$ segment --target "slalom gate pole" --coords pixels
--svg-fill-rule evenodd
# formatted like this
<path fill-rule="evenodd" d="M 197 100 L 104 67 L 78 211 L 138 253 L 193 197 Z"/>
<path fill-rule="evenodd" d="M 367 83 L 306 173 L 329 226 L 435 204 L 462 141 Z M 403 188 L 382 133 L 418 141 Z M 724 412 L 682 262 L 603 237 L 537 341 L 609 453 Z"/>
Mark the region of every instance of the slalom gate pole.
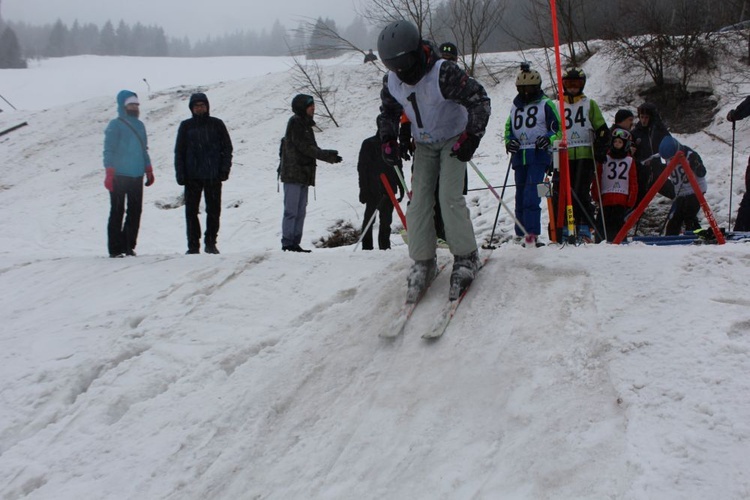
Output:
<path fill-rule="evenodd" d="M 406 220 L 405 216 L 397 199 L 389 182 L 385 173 L 381 173 L 380 178 L 390 199 L 400 218 L 404 227 L 408 232 Z"/>
<path fill-rule="evenodd" d="M 412 192 L 408 189 L 401 169 L 399 169 L 398 165 L 393 165 L 393 167 L 396 172 L 396 174 L 402 186 L 404 191 L 410 200 L 412 199 Z"/>
<path fill-rule="evenodd" d="M 705 215 L 716 237 L 717 244 L 722 245 L 726 243 L 726 240 L 719 227 L 707 202 L 700 188 L 695 174 L 692 170 L 684 154 L 680 150 L 677 155 L 678 161 L 681 163 L 693 189 L 695 196 L 697 197 Z"/>
<path fill-rule="evenodd" d="M 5 98 L 1 95 L 0 94 L 0 98 L 13 108 L 13 109 L 17 111 L 17 108 Z"/>
<path fill-rule="evenodd" d="M 734 168 L 735 146 L 735 139 L 736 123 L 733 119 L 732 124 L 732 132 L 731 155 L 730 178 L 729 210 L 727 231 L 731 230 L 732 209 L 733 189 L 733 174 Z"/>
<path fill-rule="evenodd" d="M 529 235 L 525 228 L 522 224 L 517 218 L 494 188 L 491 187 L 491 183 L 487 179 L 482 173 L 472 160 L 469 160 L 469 164 L 474 170 L 483 182 L 487 185 L 490 190 L 500 203 L 500 204 L 508 213 L 514 221 L 515 224 L 520 228 L 524 235 L 525 236 Z"/>
<path fill-rule="evenodd" d="M 357 241 L 353 251 L 355 253 L 369 228 L 373 225 L 375 218 L 378 213 L 377 207 L 376 209 L 363 229 L 361 234 Z M 382 201 L 384 197 L 379 201 L 383 202 Z"/>
<path fill-rule="evenodd" d="M 494 248 L 492 243 L 499 218 L 500 208 L 501 210 L 501 205 L 498 205 L 495 218 L 494 220 L 493 227 L 489 241 L 487 244 L 487 248 Z M 503 198 L 506 188 L 512 164 L 512 157 L 509 161 L 504 182 L 501 191 L 500 197 Z"/>
<path fill-rule="evenodd" d="M 562 80 L 562 68 L 559 39 L 556 0 L 550 0 L 551 14 L 554 41 L 555 45 L 555 57 L 558 88 L 559 112 L 560 117 L 561 139 L 559 150 L 560 160 L 560 206 L 564 203 L 568 233 L 568 238 L 570 243 L 574 242 L 575 236 L 575 222 L 573 212 L 567 144 L 565 114 L 564 90 Z"/>
<path fill-rule="evenodd" d="M 641 201 L 626 220 L 624 225 L 617 234 L 612 242 L 614 244 L 618 244 L 622 243 L 631 227 L 638 221 L 649 204 L 677 165 L 677 154 L 667 165 L 655 182 L 651 186 L 647 193 Z M 685 155 L 678 151 L 678 155 Z"/>

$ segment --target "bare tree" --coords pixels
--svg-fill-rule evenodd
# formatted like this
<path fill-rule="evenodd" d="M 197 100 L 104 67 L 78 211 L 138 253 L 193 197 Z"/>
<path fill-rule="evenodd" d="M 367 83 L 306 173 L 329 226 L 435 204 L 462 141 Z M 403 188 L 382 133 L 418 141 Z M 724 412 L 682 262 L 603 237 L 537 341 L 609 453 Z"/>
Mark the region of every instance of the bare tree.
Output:
<path fill-rule="evenodd" d="M 423 37 L 427 37 L 432 38 L 432 18 L 433 12 L 432 5 L 430 0 L 363 0 L 361 8 L 357 9 L 357 13 L 372 25 L 381 28 L 392 22 L 402 20 L 408 20 L 414 23 Z"/>
<path fill-rule="evenodd" d="M 671 83 L 676 83 L 678 90 L 684 93 L 695 76 L 701 72 L 709 72 L 715 69 L 717 56 L 723 49 L 726 36 L 713 26 L 719 21 L 713 14 L 710 6 L 703 0 L 680 0 L 669 2 L 662 2 L 651 0 L 632 0 L 623 6 L 624 14 L 643 30 L 642 34 L 621 33 L 612 40 L 610 44 L 616 59 L 625 63 L 633 63 L 643 69 L 649 76 L 656 87 L 662 88 Z"/>
<path fill-rule="evenodd" d="M 461 49 L 461 58 L 469 75 L 473 76 L 476 67 L 477 59 L 480 50 L 500 21 L 506 8 L 506 0 L 448 0 L 447 6 L 450 13 L 448 17 L 448 28 L 457 44 Z"/>
<path fill-rule="evenodd" d="M 307 53 L 309 58 L 322 58 L 349 52 L 357 52 L 364 56 L 366 53 L 364 49 L 358 46 L 348 39 L 341 35 L 333 24 L 319 19 L 316 21 L 308 20 L 301 22 L 296 31 L 297 38 L 308 40 L 307 48 L 303 52 Z M 380 67 L 377 63 L 376 66 Z"/>
<path fill-rule="evenodd" d="M 315 60 L 303 62 L 300 57 L 292 54 L 292 48 L 287 44 L 290 53 L 294 64 L 292 78 L 296 90 L 311 93 L 324 108 L 323 116 L 329 118 L 337 128 L 339 126 L 332 111 L 333 103 L 329 107 L 329 102 L 334 100 L 337 89 L 332 87 L 326 82 L 324 73 L 322 69 Z"/>

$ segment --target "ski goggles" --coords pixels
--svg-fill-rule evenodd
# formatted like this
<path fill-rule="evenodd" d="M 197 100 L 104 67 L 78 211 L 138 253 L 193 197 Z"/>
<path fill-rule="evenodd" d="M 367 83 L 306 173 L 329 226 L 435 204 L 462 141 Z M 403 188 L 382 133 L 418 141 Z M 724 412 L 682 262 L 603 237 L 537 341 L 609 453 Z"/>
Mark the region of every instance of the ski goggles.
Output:
<path fill-rule="evenodd" d="M 632 137 L 630 133 L 626 129 L 617 128 L 612 131 L 611 136 L 612 139 L 618 138 L 624 141 L 630 141 Z"/>

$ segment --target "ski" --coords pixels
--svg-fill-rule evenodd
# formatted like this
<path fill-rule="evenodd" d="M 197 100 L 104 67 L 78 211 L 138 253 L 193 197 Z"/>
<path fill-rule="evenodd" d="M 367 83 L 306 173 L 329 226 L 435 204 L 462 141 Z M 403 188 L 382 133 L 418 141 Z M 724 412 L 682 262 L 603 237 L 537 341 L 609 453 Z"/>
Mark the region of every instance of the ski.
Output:
<path fill-rule="evenodd" d="M 405 329 L 408 322 L 419 303 L 425 295 L 427 291 L 440 273 L 448 264 L 448 262 L 438 265 L 437 271 L 434 278 L 430 282 L 422 291 L 414 302 L 404 302 L 404 303 L 399 311 L 394 317 L 387 330 L 383 331 L 378 335 L 382 338 L 394 338 L 402 334 Z"/>
<path fill-rule="evenodd" d="M 448 300 L 434 321 L 431 329 L 423 334 L 421 338 L 428 340 L 434 340 L 440 338 L 447 329 L 458 308 L 475 280 L 479 272 L 486 264 L 492 254 L 492 248 L 480 258 L 480 266 L 475 274 L 474 280 L 465 288 L 456 300 Z"/>

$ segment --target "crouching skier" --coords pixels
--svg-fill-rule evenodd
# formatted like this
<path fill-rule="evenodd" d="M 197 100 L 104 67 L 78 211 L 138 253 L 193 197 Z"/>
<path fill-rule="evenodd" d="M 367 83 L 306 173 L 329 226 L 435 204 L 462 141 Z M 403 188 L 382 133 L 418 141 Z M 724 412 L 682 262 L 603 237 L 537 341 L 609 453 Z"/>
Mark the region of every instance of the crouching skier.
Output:
<path fill-rule="evenodd" d="M 436 274 L 436 232 L 433 217 L 438 179 L 439 185 L 438 197 L 445 226 L 446 239 L 454 259 L 449 298 L 455 301 L 472 281 L 480 265 L 473 227 L 463 194 L 466 164 L 472 157 L 485 131 L 491 111 L 490 100 L 481 84 L 469 76 L 453 62 L 445 60 L 432 42 L 423 40 L 415 25 L 404 20 L 391 23 L 383 29 L 378 38 L 378 48 L 381 59 L 388 69 L 381 92 L 381 113 L 377 119 L 384 160 L 392 166 L 399 162 L 398 130 L 402 111 L 409 117 L 416 146 L 414 156 L 412 185 L 413 195 L 407 214 L 409 256 L 415 261 L 408 276 L 407 301 L 415 302 Z"/>

